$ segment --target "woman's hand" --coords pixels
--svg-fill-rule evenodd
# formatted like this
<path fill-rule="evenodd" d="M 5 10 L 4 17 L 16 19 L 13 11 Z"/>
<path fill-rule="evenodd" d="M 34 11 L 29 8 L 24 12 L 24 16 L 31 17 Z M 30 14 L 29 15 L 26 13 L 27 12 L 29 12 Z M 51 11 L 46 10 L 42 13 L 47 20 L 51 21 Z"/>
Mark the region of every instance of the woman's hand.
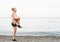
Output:
<path fill-rule="evenodd" d="M 14 19 L 20 19 L 20 17 L 15 16 Z"/>

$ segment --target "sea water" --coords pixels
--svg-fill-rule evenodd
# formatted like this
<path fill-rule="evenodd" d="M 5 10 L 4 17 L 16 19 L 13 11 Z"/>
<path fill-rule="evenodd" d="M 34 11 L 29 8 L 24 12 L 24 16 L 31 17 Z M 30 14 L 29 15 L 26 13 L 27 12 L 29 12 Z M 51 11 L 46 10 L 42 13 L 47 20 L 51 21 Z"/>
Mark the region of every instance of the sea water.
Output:
<path fill-rule="evenodd" d="M 17 31 L 16 35 L 21 36 L 60 36 L 60 17 L 21 17 L 20 26 L 21 24 L 22 28 L 18 28 L 17 26 Z M 9 17 L 0 17 L 0 35 L 8 35 L 8 36 L 13 34 L 13 27 L 11 25 L 11 18 Z"/>

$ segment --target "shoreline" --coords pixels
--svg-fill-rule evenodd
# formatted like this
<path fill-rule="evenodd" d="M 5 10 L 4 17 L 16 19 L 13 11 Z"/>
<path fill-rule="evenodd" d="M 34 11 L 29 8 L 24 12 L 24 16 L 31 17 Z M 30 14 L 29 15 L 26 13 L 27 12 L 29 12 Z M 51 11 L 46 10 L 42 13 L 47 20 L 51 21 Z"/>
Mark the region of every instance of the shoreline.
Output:
<path fill-rule="evenodd" d="M 16 36 L 17 41 L 15 42 L 60 42 L 60 37 L 52 36 Z M 12 36 L 2 35 L 0 35 L 0 42 L 14 42 L 12 40 Z"/>

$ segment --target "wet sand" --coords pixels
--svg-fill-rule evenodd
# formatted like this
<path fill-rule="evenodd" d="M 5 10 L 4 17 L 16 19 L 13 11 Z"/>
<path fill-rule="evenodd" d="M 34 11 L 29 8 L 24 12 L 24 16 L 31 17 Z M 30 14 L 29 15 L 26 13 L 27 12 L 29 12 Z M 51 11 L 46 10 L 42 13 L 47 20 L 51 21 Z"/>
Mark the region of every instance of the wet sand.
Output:
<path fill-rule="evenodd" d="M 60 37 L 52 36 L 17 36 L 16 39 L 18 41 L 12 41 L 12 36 L 4 36 L 0 35 L 0 42 L 60 42 Z"/>

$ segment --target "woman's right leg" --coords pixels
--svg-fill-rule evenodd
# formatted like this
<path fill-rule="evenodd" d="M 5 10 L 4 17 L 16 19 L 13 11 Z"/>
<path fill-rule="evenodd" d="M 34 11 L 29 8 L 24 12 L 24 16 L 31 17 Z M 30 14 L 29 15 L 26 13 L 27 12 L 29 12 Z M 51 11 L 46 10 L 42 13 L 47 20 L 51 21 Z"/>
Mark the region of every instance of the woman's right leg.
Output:
<path fill-rule="evenodd" d="M 21 19 L 17 20 L 18 25 L 16 25 L 20 28 L 22 28 L 20 25 L 20 20 Z"/>
<path fill-rule="evenodd" d="M 16 23 L 20 24 L 20 18 L 19 18 Z"/>

